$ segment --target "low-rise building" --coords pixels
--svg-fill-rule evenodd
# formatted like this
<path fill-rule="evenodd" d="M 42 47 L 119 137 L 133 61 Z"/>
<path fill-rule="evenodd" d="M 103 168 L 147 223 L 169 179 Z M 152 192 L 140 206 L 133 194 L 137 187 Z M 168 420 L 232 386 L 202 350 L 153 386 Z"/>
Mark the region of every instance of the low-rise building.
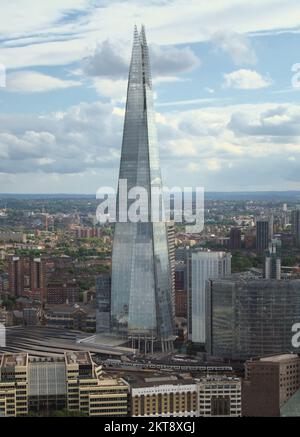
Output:
<path fill-rule="evenodd" d="M 259 358 L 250 360 L 246 362 L 246 370 L 245 379 L 243 382 L 242 396 L 243 400 L 243 410 L 242 412 L 244 416 L 258 416 L 273 417 L 280 416 L 280 410 L 300 388 L 300 357 L 295 354 L 284 354 Z"/>
<path fill-rule="evenodd" d="M 96 367 L 88 352 L 67 352 L 65 354 L 67 385 L 67 407 L 69 411 L 79 411 L 87 415 L 92 416 L 120 417 L 128 415 L 128 405 L 129 401 L 128 392 L 128 385 L 121 379 L 117 377 L 111 378 L 102 373 L 102 366 Z"/>
<path fill-rule="evenodd" d="M 166 376 L 158 376 L 138 378 L 134 381 L 130 380 L 129 382 L 131 390 L 131 416 L 136 417 L 146 416 L 151 417 L 191 417 L 197 415 L 197 383 L 191 378 L 185 379 L 175 375 L 168 375 Z"/>
<path fill-rule="evenodd" d="M 74 304 L 79 301 L 79 289 L 78 284 L 74 281 L 61 281 L 58 280 L 54 281 L 48 281 L 47 286 L 47 304 Z"/>
<path fill-rule="evenodd" d="M 78 304 L 72 305 L 68 305 L 59 305 L 47 306 L 46 310 L 45 315 L 46 322 L 48 326 L 52 326 L 71 329 L 94 332 L 96 328 L 96 309 L 92 306 L 87 305 L 81 306 Z"/>
<path fill-rule="evenodd" d="M 198 390 L 198 410 L 199 416 L 229 416 L 234 417 L 241 416 L 241 411 L 242 407 L 241 400 L 241 379 L 236 377 L 218 376 L 211 376 L 209 377 L 202 378 L 197 382 Z"/>

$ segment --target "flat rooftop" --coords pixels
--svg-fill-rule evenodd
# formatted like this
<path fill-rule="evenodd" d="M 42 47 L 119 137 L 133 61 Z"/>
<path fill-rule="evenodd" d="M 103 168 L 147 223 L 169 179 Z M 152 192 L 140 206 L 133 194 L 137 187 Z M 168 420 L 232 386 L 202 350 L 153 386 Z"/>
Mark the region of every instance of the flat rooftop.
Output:
<path fill-rule="evenodd" d="M 67 352 L 65 353 L 66 361 L 67 364 L 72 364 L 85 365 L 92 364 L 92 360 L 89 352 L 81 351 L 76 351 L 74 352 Z"/>
<path fill-rule="evenodd" d="M 156 387 L 166 385 L 176 385 L 195 384 L 195 380 L 191 376 L 188 378 L 183 376 L 179 374 L 174 375 L 163 375 L 155 373 L 156 374 L 139 374 L 135 373 L 133 376 L 132 374 L 123 376 L 123 377 L 133 388 L 146 387 Z"/>
<path fill-rule="evenodd" d="M 294 360 L 299 359 L 298 355 L 296 354 L 282 354 L 280 355 L 276 355 L 267 357 L 263 357 L 259 359 L 259 361 L 266 362 L 283 362 L 289 360 Z"/>
<path fill-rule="evenodd" d="M 0 360 L 1 364 L 1 368 L 11 367 L 20 366 L 27 366 L 28 356 L 26 353 L 17 353 L 15 354 L 3 354 Z"/>

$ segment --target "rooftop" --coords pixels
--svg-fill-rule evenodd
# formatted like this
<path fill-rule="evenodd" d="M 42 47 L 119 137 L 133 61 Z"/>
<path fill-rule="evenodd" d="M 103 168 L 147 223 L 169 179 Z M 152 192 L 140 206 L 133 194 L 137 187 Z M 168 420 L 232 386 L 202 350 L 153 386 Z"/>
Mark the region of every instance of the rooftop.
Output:
<path fill-rule="evenodd" d="M 92 360 L 89 352 L 75 351 L 77 352 L 66 352 L 65 355 L 66 363 L 70 365 L 71 364 L 85 365 L 92 364 Z"/>
<path fill-rule="evenodd" d="M 276 355 L 267 357 L 263 357 L 259 359 L 259 361 L 266 362 L 283 362 L 289 360 L 294 360 L 299 359 L 298 355 L 294 354 L 282 354 L 280 355 Z"/>
<path fill-rule="evenodd" d="M 187 378 L 180 375 L 163 375 L 155 373 L 151 375 L 147 374 L 139 374 L 135 373 L 134 375 L 127 375 L 129 376 L 124 375 L 124 379 L 128 381 L 133 388 L 148 387 L 156 387 L 164 385 L 176 385 L 195 384 L 193 377 Z"/>
<path fill-rule="evenodd" d="M 11 367 L 20 366 L 25 366 L 27 365 L 28 355 L 25 353 L 20 353 L 16 354 L 4 354 L 0 356 L 1 368 Z"/>

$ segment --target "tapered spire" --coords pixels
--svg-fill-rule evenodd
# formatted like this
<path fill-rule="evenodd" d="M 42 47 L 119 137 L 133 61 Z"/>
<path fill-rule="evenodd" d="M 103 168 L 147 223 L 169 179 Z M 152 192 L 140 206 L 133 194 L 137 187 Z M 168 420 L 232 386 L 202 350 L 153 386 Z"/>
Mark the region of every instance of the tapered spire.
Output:
<path fill-rule="evenodd" d="M 147 349 L 147 340 L 161 344 L 162 349 L 169 348 L 173 338 L 173 325 L 171 299 L 171 283 L 166 226 L 164 222 L 151 222 L 151 187 L 161 187 L 161 179 L 155 123 L 149 55 L 144 25 L 139 33 L 135 25 L 134 32 L 133 45 L 129 76 L 125 117 L 119 179 L 118 199 L 124 192 L 120 182 L 126 180 L 127 193 L 131 188 L 142 187 L 147 191 L 148 220 L 133 222 L 117 222 L 115 228 L 112 263 L 111 317 L 112 331 L 117 334 L 130 337 L 133 342 L 137 338 L 145 337 L 145 349 Z M 132 205 L 133 199 L 128 200 L 128 206 Z"/>

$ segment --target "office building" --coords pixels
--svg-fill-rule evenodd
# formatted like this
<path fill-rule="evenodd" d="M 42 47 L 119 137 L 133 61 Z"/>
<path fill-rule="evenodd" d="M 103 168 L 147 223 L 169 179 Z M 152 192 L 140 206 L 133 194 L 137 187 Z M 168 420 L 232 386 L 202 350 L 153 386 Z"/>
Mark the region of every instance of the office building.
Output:
<path fill-rule="evenodd" d="M 298 247 L 300 247 L 300 205 L 298 205 L 293 211 L 292 209 L 291 219 L 292 229 L 292 233 L 294 241 L 294 244 Z"/>
<path fill-rule="evenodd" d="M 20 353 L 18 354 L 0 354 L 0 416 L 14 417 L 19 416 L 26 416 L 28 413 L 28 355 L 24 353 Z"/>
<path fill-rule="evenodd" d="M 118 377 L 111 378 L 103 374 L 101 366 L 96 366 L 92 360 L 89 352 L 65 352 L 66 375 L 67 391 L 67 407 L 69 411 L 79 411 L 90 416 L 123 417 L 128 415 L 129 393 L 128 385 Z"/>
<path fill-rule="evenodd" d="M 80 413 L 89 416 L 123 417 L 128 415 L 129 395 L 128 384 L 118 377 L 111 377 L 103 372 L 101 366 L 96 366 L 88 352 L 65 352 L 64 357 L 47 357 L 43 358 L 31 357 L 24 353 L 20 354 L 6 354 L 0 355 L 0 416 L 26 416 L 29 412 L 42 414 L 46 416 L 58 410 L 66 409 L 75 414 Z"/>
<path fill-rule="evenodd" d="M 44 413 L 46 416 L 51 411 L 61 410 L 66 408 L 67 401 L 66 380 L 66 369 L 64 357 L 47 357 L 43 358 L 35 357 L 30 357 L 28 361 L 28 405 L 29 411 Z"/>
<path fill-rule="evenodd" d="M 182 317 L 187 319 L 187 280 L 186 275 L 187 277 L 187 272 L 186 261 L 176 261 L 175 264 L 175 317 Z"/>
<path fill-rule="evenodd" d="M 242 360 L 247 358 L 274 354 L 289 353 L 292 349 L 291 339 L 293 324 L 299 322 L 300 316 L 300 280 L 295 279 L 280 281 L 255 278 L 245 278 L 241 275 L 233 275 L 229 278 L 209 280 L 207 284 L 206 306 L 207 310 L 207 343 L 206 347 L 209 354 L 220 357 L 238 359 Z"/>
<path fill-rule="evenodd" d="M 172 302 L 173 320 L 175 316 L 175 305 L 176 307 L 175 298 L 175 264 L 176 266 L 175 257 L 175 226 L 174 222 L 168 222 L 167 225 L 168 247 L 169 259 L 170 263 L 171 281 L 171 287 L 172 291 L 171 292 Z"/>
<path fill-rule="evenodd" d="M 201 378 L 197 383 L 198 389 L 198 398 L 199 402 L 198 407 L 198 415 L 205 417 L 211 416 L 218 417 L 228 416 L 235 417 L 241 416 L 242 403 L 241 392 L 241 379 L 236 377 L 221 376 L 215 375 L 217 376 L 209 376 Z"/>
<path fill-rule="evenodd" d="M 131 403 L 131 415 L 134 417 L 140 417 L 144 416 L 151 417 L 192 417 L 197 415 L 197 385 L 193 379 L 183 379 L 175 375 L 169 376 L 152 376 L 139 378 L 134 381 L 130 379 Z"/>
<path fill-rule="evenodd" d="M 229 249 L 232 250 L 240 250 L 241 248 L 241 229 L 239 228 L 233 228 L 230 230 L 229 245 Z"/>
<path fill-rule="evenodd" d="M 295 354 L 284 354 L 282 355 L 269 356 L 250 360 L 246 362 L 246 370 L 245 377 L 242 388 L 242 412 L 243 416 L 262 416 L 269 417 L 280 416 L 280 411 L 289 400 L 300 388 L 300 358 Z"/>
<path fill-rule="evenodd" d="M 147 204 L 142 206 L 141 221 L 135 222 L 129 220 L 126 214 L 133 202 L 128 200 L 127 211 L 120 211 L 117 201 L 117 222 L 115 226 L 112 261 L 111 316 L 111 323 L 112 333 L 119 337 L 130 340 L 130 344 L 143 349 L 146 353 L 157 349 L 168 352 L 173 349 L 174 333 L 174 327 L 172 301 L 172 283 L 168 247 L 167 222 L 153 220 L 152 189 L 161 190 L 162 185 L 153 108 L 152 83 L 149 62 L 149 57 L 144 28 L 139 34 L 135 27 L 133 48 L 129 76 L 128 87 L 117 199 L 128 196 L 128 191 L 137 186 L 144 188 L 148 194 Z M 126 193 L 120 192 L 120 186 L 126 181 Z M 157 215 L 163 217 L 163 207 L 160 207 Z M 126 213 L 125 223 L 121 221 L 121 217 Z"/>
<path fill-rule="evenodd" d="M 272 240 L 267 251 L 266 250 L 265 261 L 265 267 L 264 271 L 265 275 L 265 279 L 275 279 L 280 280 L 281 278 L 281 241 L 272 239 Z"/>
<path fill-rule="evenodd" d="M 256 220 L 256 249 L 258 253 L 264 253 L 266 249 L 267 250 L 269 242 L 271 238 L 270 233 L 270 220 L 267 218 L 261 218 Z"/>
<path fill-rule="evenodd" d="M 111 299 L 111 274 L 100 274 L 96 279 L 96 329 L 97 333 L 105 332 L 110 333 L 110 321 Z"/>
<path fill-rule="evenodd" d="M 208 250 L 198 249 L 191 249 L 188 251 L 187 272 L 188 308 L 188 337 L 195 345 L 200 344 L 204 344 L 206 340 L 206 330 L 205 321 L 206 317 L 205 304 L 205 290 L 206 280 L 212 278 L 225 277 L 231 274 L 231 254 L 224 252 L 213 252 Z"/>

